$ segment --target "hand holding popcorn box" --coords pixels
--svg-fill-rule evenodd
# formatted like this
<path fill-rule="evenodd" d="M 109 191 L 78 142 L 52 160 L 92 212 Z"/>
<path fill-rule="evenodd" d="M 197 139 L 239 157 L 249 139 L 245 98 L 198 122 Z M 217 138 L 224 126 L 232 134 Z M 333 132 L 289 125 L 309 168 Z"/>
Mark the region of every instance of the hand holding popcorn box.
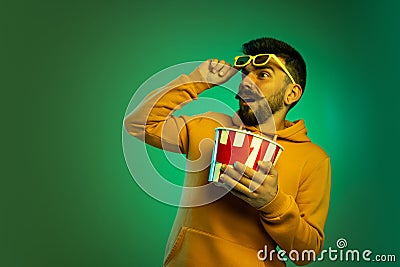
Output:
<path fill-rule="evenodd" d="M 269 161 L 275 165 L 283 149 L 283 147 L 271 140 L 265 137 L 251 133 L 252 132 L 237 129 L 225 128 L 216 128 L 216 133 L 214 141 L 214 145 L 208 181 L 211 182 L 219 182 L 219 177 L 221 173 L 221 167 L 223 164 L 232 165 L 237 161 L 243 163 L 247 166 L 257 171 L 257 167 L 258 161 Z"/>

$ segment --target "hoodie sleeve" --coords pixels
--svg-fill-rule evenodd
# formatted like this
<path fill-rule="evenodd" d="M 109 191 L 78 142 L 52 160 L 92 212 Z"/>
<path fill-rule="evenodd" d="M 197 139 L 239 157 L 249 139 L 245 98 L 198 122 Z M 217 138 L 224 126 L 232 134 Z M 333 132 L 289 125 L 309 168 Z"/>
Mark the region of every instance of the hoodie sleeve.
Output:
<path fill-rule="evenodd" d="M 328 157 L 321 161 L 301 183 L 299 189 L 296 199 L 292 196 L 285 193 L 279 189 L 277 194 L 273 200 L 259 209 L 261 222 L 264 228 L 268 233 L 272 237 L 282 250 L 286 251 L 286 257 L 293 250 L 297 251 L 300 256 L 298 260 L 290 259 L 297 265 L 304 265 L 310 262 L 308 256 L 302 259 L 300 255 L 307 255 L 310 251 L 316 255 L 322 250 L 324 238 L 324 233 L 323 231 L 327 215 L 330 195 L 331 175 L 330 161 Z"/>
<path fill-rule="evenodd" d="M 167 85 L 154 91 L 144 99 L 142 103 L 125 118 L 124 123 L 125 128 L 129 134 L 153 146 L 169 151 L 186 154 L 187 152 L 188 142 L 186 124 L 188 117 L 184 116 L 177 117 L 172 115 L 174 111 L 178 110 L 184 105 L 198 97 L 199 94 L 212 86 L 205 82 L 197 68 L 191 74 L 187 75 L 182 75 Z"/>

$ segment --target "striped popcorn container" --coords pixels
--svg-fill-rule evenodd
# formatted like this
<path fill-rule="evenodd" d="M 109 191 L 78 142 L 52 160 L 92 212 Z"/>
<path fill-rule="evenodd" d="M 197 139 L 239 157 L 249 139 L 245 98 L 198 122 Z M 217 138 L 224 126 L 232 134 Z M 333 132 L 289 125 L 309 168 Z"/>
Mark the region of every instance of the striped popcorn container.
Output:
<path fill-rule="evenodd" d="M 283 149 L 283 147 L 275 142 L 265 137 L 251 133 L 251 132 L 242 130 L 227 128 L 216 128 L 216 133 L 215 137 L 209 176 L 208 181 L 211 182 L 219 182 L 219 177 L 221 173 L 221 164 L 232 165 L 237 161 L 241 162 L 255 170 L 257 170 L 257 165 L 258 161 L 270 161 L 275 165 Z"/>

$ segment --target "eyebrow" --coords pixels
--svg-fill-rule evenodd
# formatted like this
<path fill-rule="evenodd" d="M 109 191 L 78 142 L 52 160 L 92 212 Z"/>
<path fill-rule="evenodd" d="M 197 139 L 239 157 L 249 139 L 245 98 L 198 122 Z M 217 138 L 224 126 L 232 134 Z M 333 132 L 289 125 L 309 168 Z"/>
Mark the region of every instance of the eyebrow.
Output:
<path fill-rule="evenodd" d="M 273 65 L 272 65 L 268 63 L 267 65 L 261 66 L 256 66 L 252 65 L 253 68 L 255 68 L 255 70 L 259 70 L 266 69 L 271 70 L 274 75 L 275 75 L 276 70 L 275 69 L 281 69 L 280 68 L 276 66 L 274 69 Z M 245 66 L 241 71 L 243 72 L 244 71 L 248 73 L 252 70 L 245 69 L 247 68 Z"/>
<path fill-rule="evenodd" d="M 266 64 L 268 65 L 256 67 L 256 70 L 268 69 L 271 70 L 275 75 L 275 70 L 270 64 Z"/>

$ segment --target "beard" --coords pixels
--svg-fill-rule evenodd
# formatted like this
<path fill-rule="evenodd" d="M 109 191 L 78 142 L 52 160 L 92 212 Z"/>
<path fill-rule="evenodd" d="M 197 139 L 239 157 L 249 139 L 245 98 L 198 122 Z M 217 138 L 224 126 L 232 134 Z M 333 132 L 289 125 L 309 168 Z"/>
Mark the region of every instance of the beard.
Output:
<path fill-rule="evenodd" d="M 283 108 L 284 104 L 284 96 L 286 87 L 282 87 L 278 92 L 266 99 L 265 98 L 259 99 L 248 105 L 240 105 L 240 110 L 239 108 L 238 114 L 243 123 L 248 126 L 256 126 L 261 124 L 265 122 L 274 114 Z M 235 98 L 240 99 L 239 94 Z"/>

